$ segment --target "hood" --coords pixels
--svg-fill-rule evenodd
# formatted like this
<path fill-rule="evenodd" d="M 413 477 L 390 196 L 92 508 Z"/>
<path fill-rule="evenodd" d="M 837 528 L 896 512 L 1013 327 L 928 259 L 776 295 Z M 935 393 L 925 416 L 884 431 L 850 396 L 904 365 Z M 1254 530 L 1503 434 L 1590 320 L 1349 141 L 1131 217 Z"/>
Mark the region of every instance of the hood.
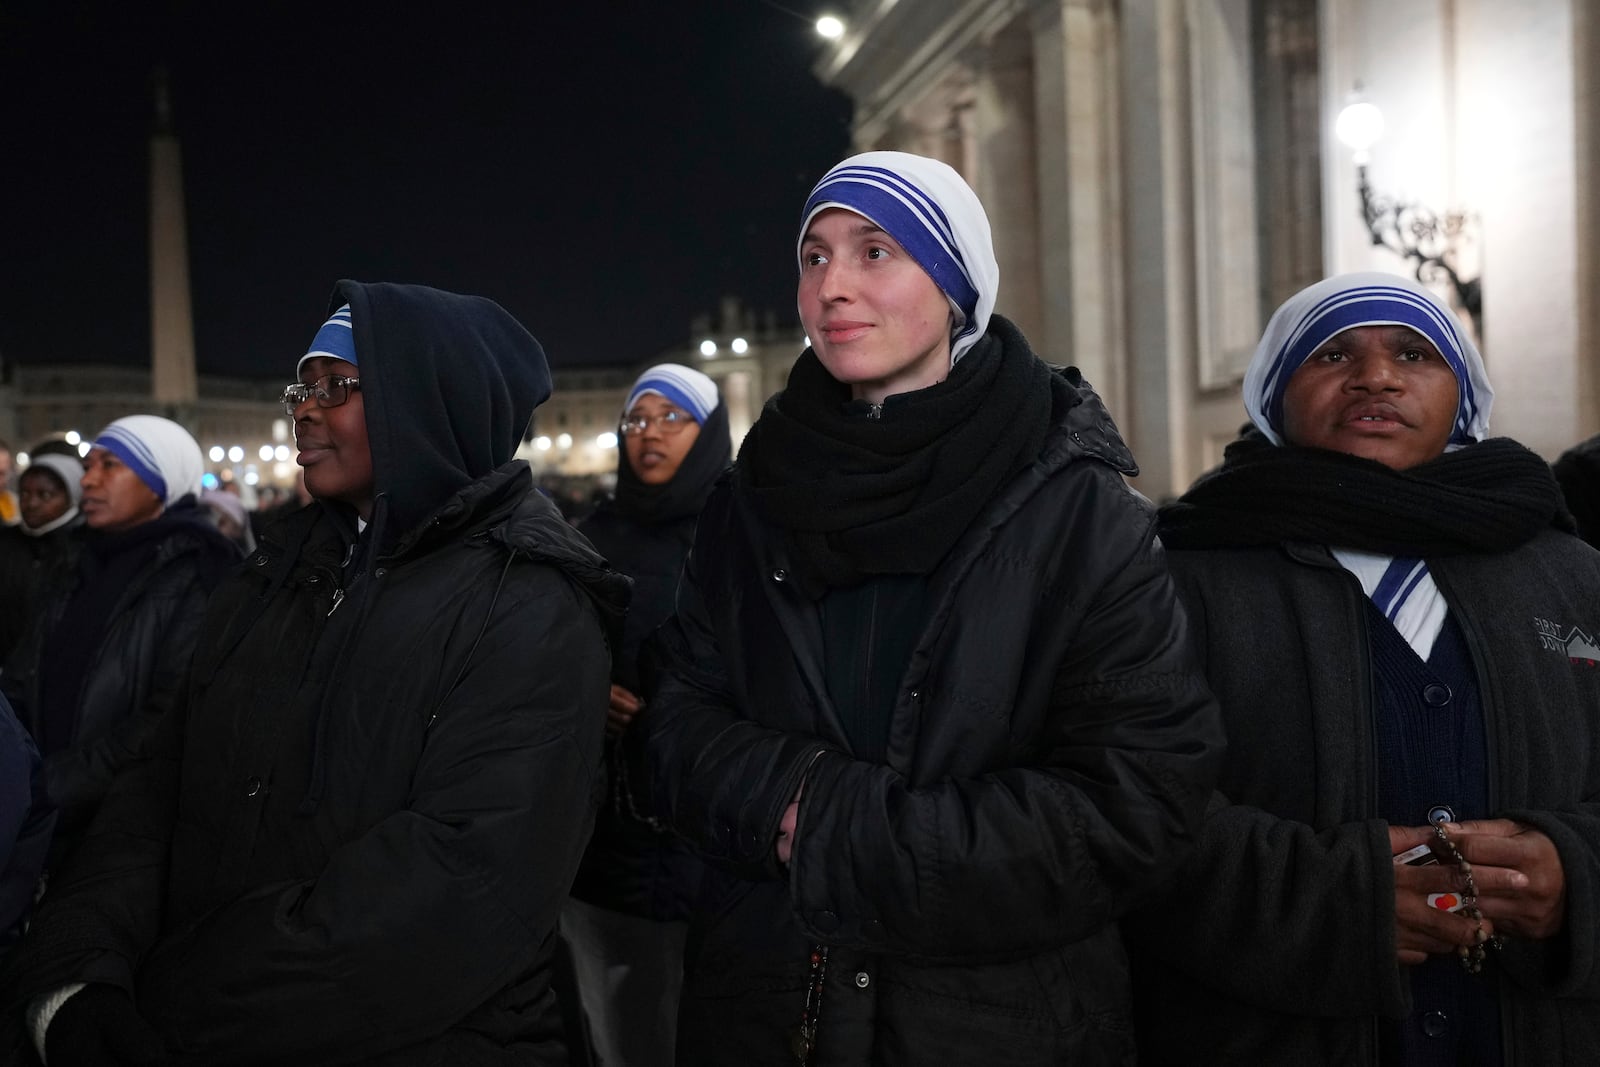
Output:
<path fill-rule="evenodd" d="M 450 293 L 424 286 L 342 280 L 330 300 L 330 311 L 349 303 L 375 481 L 374 519 L 382 551 L 465 487 L 511 460 L 538 404 L 551 394 L 551 377 L 541 345 L 513 316 L 488 298 Z"/>
<path fill-rule="evenodd" d="M 593 600 L 614 657 L 620 648 L 623 619 L 631 596 L 631 580 L 615 570 L 587 539 L 566 520 L 552 501 L 537 491 L 528 491 L 506 520 L 490 529 L 490 537 L 517 555 L 558 568 Z M 529 479 L 531 489 L 531 476 L 523 466 L 519 476 Z"/>
<path fill-rule="evenodd" d="M 1044 459 L 1061 463 L 1080 458 L 1091 458 L 1106 463 L 1128 478 L 1137 476 L 1139 471 L 1134 457 L 1100 396 L 1082 376 L 1078 368 L 1054 368 L 1052 421 L 1056 429 L 1044 452 Z"/>

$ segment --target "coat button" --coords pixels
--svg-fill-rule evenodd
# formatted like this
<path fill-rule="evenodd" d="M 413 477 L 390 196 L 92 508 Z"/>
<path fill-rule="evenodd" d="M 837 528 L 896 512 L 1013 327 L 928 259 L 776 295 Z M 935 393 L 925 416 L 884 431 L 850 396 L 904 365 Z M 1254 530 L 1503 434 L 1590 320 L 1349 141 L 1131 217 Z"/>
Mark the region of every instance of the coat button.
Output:
<path fill-rule="evenodd" d="M 383 567 L 378 567 L 374 572 L 374 577 L 380 579 L 386 576 L 388 572 L 387 568 Z"/>
<path fill-rule="evenodd" d="M 1456 819 L 1455 813 L 1450 806 L 1443 804 L 1437 804 L 1430 808 L 1427 815 L 1428 823 L 1433 824 L 1447 822 L 1454 823 Z"/>
<path fill-rule="evenodd" d="M 911 700 L 918 701 L 922 699 L 922 692 L 920 688 L 912 688 L 909 694 Z"/>
<path fill-rule="evenodd" d="M 1440 683 L 1429 683 L 1422 691 L 1422 696 L 1426 704 L 1432 707 L 1440 707 L 1450 702 L 1452 698 L 1452 692 L 1448 686 Z"/>
<path fill-rule="evenodd" d="M 252 558 L 251 563 L 255 566 L 259 567 L 264 566 L 268 563 L 268 556 L 264 553 L 259 553 Z"/>
<path fill-rule="evenodd" d="M 870 977 L 868 973 L 864 971 L 856 972 L 854 977 L 855 985 L 861 989 L 866 989 L 870 983 Z"/>
<path fill-rule="evenodd" d="M 245 795 L 249 797 L 257 796 L 262 790 L 263 784 L 260 778 L 255 776 L 250 776 L 245 783 Z"/>
<path fill-rule="evenodd" d="M 316 574 L 307 575 L 306 582 L 309 585 L 314 585 L 320 583 L 321 579 L 321 575 Z"/>
<path fill-rule="evenodd" d="M 1449 1020 L 1445 1013 L 1437 1011 L 1431 1011 L 1424 1014 L 1422 1021 L 1422 1030 L 1428 1038 L 1439 1038 L 1445 1036 L 1449 1030 Z"/>
<path fill-rule="evenodd" d="M 771 573 L 772 580 L 777 583 L 782 583 L 786 581 L 788 575 L 786 570 L 782 568 L 775 568 Z"/>

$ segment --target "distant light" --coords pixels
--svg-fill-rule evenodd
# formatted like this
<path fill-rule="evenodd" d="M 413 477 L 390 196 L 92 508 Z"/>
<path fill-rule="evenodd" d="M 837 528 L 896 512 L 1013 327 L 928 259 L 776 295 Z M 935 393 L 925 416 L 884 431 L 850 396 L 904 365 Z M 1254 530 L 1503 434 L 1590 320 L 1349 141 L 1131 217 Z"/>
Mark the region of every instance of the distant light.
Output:
<path fill-rule="evenodd" d="M 272 430 L 273 440 L 277 442 L 284 442 L 288 440 L 289 434 L 289 423 L 287 419 L 281 418 L 273 420 Z"/>
<path fill-rule="evenodd" d="M 72 446 L 77 446 L 82 439 L 80 433 L 75 430 L 70 430 L 65 434 L 64 439 L 65 443 Z"/>
<path fill-rule="evenodd" d="M 212 490 L 218 488 L 219 484 L 217 476 L 213 473 L 209 472 L 205 472 L 202 476 L 202 488 Z"/>
<path fill-rule="evenodd" d="M 79 457 L 86 457 L 91 449 L 90 443 L 86 441 L 80 441 L 77 446 Z"/>
<path fill-rule="evenodd" d="M 253 470 L 246 473 L 244 480 L 247 485 L 254 486 L 259 483 L 259 474 Z"/>
<path fill-rule="evenodd" d="M 706 339 L 700 344 L 699 349 L 702 356 L 708 358 L 712 357 L 718 352 L 718 347 L 714 340 Z"/>
<path fill-rule="evenodd" d="M 286 462 L 281 462 L 274 465 L 273 473 L 275 478 L 281 481 L 285 481 L 292 477 L 293 471 L 293 467 Z"/>
<path fill-rule="evenodd" d="M 808 335 L 803 336 L 803 344 L 805 348 L 810 348 L 812 343 Z"/>
<path fill-rule="evenodd" d="M 842 36 L 845 28 L 843 22 L 835 16 L 828 15 L 818 18 L 815 24 L 816 33 L 827 39 L 836 40 Z"/>
<path fill-rule="evenodd" d="M 539 451 L 548 451 L 552 446 L 551 438 L 547 436 L 540 436 L 535 438 L 534 445 L 535 449 Z"/>
<path fill-rule="evenodd" d="M 286 445 L 278 445 L 273 451 L 273 457 L 280 463 L 289 461 L 291 455 L 291 449 Z"/>
<path fill-rule="evenodd" d="M 747 352 L 749 347 L 748 343 L 743 337 L 736 337 L 731 343 L 730 347 L 733 352 L 741 355 Z"/>
<path fill-rule="evenodd" d="M 229 448 L 227 454 L 228 459 L 235 463 L 242 462 L 245 454 L 242 446 L 236 445 Z"/>
<path fill-rule="evenodd" d="M 16 459 L 19 466 L 26 467 L 30 464 L 31 460 L 30 454 L 24 451 L 16 453 Z"/>
<path fill-rule="evenodd" d="M 209 457 L 212 462 L 222 462 L 226 457 L 226 451 L 221 445 L 215 445 L 210 448 L 208 453 Z"/>
<path fill-rule="evenodd" d="M 602 449 L 612 449 L 616 448 L 618 443 L 616 434 L 608 431 L 600 434 L 596 437 L 595 442 L 598 447 Z"/>
<path fill-rule="evenodd" d="M 274 456 L 274 448 L 269 444 L 263 444 L 258 451 L 259 458 L 264 462 L 272 460 Z"/>
<path fill-rule="evenodd" d="M 1337 138 L 1358 156 L 1357 162 L 1364 162 L 1367 151 L 1383 134 L 1385 125 L 1381 110 L 1370 102 L 1359 102 L 1348 105 L 1340 112 L 1335 123 L 1335 131 Z"/>
<path fill-rule="evenodd" d="M 556 446 L 563 450 L 570 449 L 573 439 L 569 433 L 561 433 L 556 439 Z"/>

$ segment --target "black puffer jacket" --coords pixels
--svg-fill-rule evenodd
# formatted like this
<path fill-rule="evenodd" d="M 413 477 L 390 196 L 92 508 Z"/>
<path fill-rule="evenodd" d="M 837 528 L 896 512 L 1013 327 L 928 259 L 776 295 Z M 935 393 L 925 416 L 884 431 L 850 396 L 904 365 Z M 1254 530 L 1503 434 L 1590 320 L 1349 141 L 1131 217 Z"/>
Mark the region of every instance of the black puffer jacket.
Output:
<path fill-rule="evenodd" d="M 20 526 L 0 527 L 0 664 L 4 664 L 27 633 L 40 606 L 40 597 L 55 577 L 70 570 L 81 542 L 82 517 L 76 517 L 72 522 L 38 536 L 25 533 Z"/>
<path fill-rule="evenodd" d="M 46 755 L 46 778 L 49 795 L 60 814 L 51 854 L 56 861 L 74 846 L 116 774 L 179 700 L 201 630 L 207 597 L 239 556 L 238 550 L 197 513 L 191 498 L 184 498 L 149 528 L 160 539 L 142 567 L 117 597 L 76 693 L 71 744 Z M 0 681 L 0 687 L 36 740 L 46 737 L 44 701 L 40 692 L 45 648 L 83 577 L 70 563 L 95 547 L 96 533 L 81 534 L 88 546 L 64 555 L 51 580 L 33 627 L 13 654 Z"/>
<path fill-rule="evenodd" d="M 1409 971 L 1396 962 L 1394 881 L 1386 822 L 1377 817 L 1376 727 L 1367 633 L 1368 602 L 1357 580 L 1320 545 L 1172 551 L 1172 568 L 1229 729 L 1230 745 L 1212 815 L 1173 895 L 1133 923 L 1143 1063 L 1352 1067 L 1379 1064 L 1379 1018 L 1402 1019 L 1411 1008 Z M 1467 641 L 1477 668 L 1490 752 L 1488 793 L 1493 816 L 1528 822 L 1554 840 L 1566 875 L 1566 923 L 1556 937 L 1542 944 L 1510 938 L 1504 951 L 1491 954 L 1482 979 L 1500 992 L 1507 1067 L 1600 1064 L 1600 668 L 1575 648 L 1600 633 L 1600 555 L 1569 535 L 1548 530 L 1515 551 L 1429 558 L 1429 567 Z"/>
<path fill-rule="evenodd" d="M 630 774 L 626 744 L 608 740 L 606 747 L 608 788 L 593 835 L 573 887 L 573 896 L 600 907 L 663 921 L 684 919 L 688 909 L 687 897 L 699 873 L 699 864 L 681 840 L 654 816 L 647 793 L 633 783 L 641 776 Z M 621 649 L 613 667 L 613 681 L 643 697 L 636 658 L 644 639 L 671 615 L 678 579 L 695 531 L 694 515 L 648 524 L 630 520 L 613 506 L 605 505 L 578 526 L 610 563 L 634 582 Z"/>
<path fill-rule="evenodd" d="M 658 793 L 676 825 L 711 863 L 694 915 L 678 1059 L 695 1065 L 793 1063 L 790 1045 L 806 1006 L 812 946 L 828 946 L 817 1064 L 1004 1063 L 1010 1065 L 1130 1062 L 1132 1051 L 1125 958 L 1113 920 L 1155 887 L 1197 824 L 1222 746 L 1214 705 L 1192 660 L 1148 504 L 1119 479 L 1132 460 L 1096 396 L 1069 371 L 1075 394 L 1036 461 L 999 491 L 927 581 L 928 616 L 895 699 L 885 764 L 854 759 L 826 690 L 818 609 L 794 589 L 779 532 L 761 525 L 730 481 L 708 502 L 679 594 L 677 620 L 662 631 L 663 678 L 649 722 Z M 779 819 L 805 778 L 792 864 L 780 871 L 773 853 Z"/>
<path fill-rule="evenodd" d="M 10 1008 L 66 981 L 107 981 L 131 990 L 142 1013 L 167 1036 L 176 1064 L 561 1064 L 567 1061 L 548 973 L 553 932 L 592 820 L 609 670 L 608 638 L 619 627 L 627 586 L 534 489 L 526 464 L 507 461 L 549 379 L 537 343 L 495 304 L 414 287 L 344 284 L 332 303 L 350 302 L 378 497 L 360 545 L 342 508 L 318 504 L 288 519 L 211 602 L 184 710 L 116 784 L 88 839 L 60 878 L 1 987 Z"/>

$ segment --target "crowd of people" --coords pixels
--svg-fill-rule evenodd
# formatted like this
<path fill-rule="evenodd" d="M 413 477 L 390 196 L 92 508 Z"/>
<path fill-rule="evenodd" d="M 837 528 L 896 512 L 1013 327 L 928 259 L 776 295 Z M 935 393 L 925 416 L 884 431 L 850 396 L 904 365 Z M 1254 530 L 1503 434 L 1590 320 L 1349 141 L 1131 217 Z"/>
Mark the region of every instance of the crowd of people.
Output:
<path fill-rule="evenodd" d="M 795 249 L 798 313 L 810 342 L 735 454 L 717 383 L 695 368 L 663 363 L 641 373 L 621 407 L 615 493 L 573 523 L 513 453 L 552 382 L 540 343 L 495 302 L 414 285 L 339 282 L 285 393 L 307 496 L 252 515 L 230 494 L 201 491 L 201 452 L 184 427 L 150 414 L 117 418 L 78 451 L 36 451 L 0 507 L 0 1061 L 23 1064 L 564 1064 L 617 1067 L 783 1064 L 1594 1064 L 1600 1054 L 1600 552 L 1600 437 L 1551 464 L 1489 429 L 1495 391 L 1472 338 L 1429 288 L 1394 274 L 1337 275 L 1290 297 L 1270 320 L 1241 387 L 1249 422 L 1217 468 L 1159 509 L 1128 486 L 1138 467 L 1105 404 L 1077 370 L 1053 365 L 1000 313 L 999 273 L 984 205 L 950 166 L 903 152 L 867 152 L 831 168 L 802 205 Z"/>

